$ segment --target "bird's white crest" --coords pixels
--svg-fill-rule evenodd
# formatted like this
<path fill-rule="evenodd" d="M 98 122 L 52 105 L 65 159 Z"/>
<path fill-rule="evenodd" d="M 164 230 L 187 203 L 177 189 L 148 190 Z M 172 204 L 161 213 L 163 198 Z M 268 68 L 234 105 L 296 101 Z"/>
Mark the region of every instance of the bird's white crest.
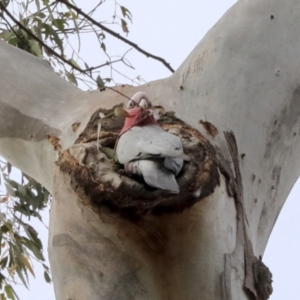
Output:
<path fill-rule="evenodd" d="M 127 109 L 129 109 L 133 108 L 137 105 L 139 105 L 143 108 L 146 109 L 150 107 L 151 106 L 151 102 L 148 96 L 145 92 L 137 92 L 130 98 L 132 99 L 128 101 L 127 105 Z"/>

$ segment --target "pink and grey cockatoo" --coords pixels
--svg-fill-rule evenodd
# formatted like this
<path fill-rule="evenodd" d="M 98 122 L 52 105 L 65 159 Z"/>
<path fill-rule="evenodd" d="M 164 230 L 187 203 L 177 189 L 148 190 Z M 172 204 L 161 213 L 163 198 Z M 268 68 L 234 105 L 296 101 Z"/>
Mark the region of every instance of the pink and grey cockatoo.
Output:
<path fill-rule="evenodd" d="M 179 188 L 175 178 L 180 172 L 182 168 L 184 160 L 191 159 L 183 151 L 183 147 L 180 138 L 163 130 L 157 123 L 153 114 L 152 105 L 147 95 L 143 92 L 137 92 L 128 102 L 126 110 L 126 117 L 124 125 L 119 135 L 119 139 L 117 143 L 116 152 L 119 162 L 124 165 L 126 172 L 132 173 L 138 175 L 143 176 L 145 182 L 152 187 L 168 191 L 172 193 L 179 193 Z"/>

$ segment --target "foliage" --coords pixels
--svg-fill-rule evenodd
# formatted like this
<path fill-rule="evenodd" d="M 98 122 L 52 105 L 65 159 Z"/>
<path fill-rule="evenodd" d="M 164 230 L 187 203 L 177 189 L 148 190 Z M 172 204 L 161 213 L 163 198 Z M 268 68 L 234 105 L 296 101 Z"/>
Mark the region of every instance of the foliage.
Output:
<path fill-rule="evenodd" d="M 19 299 L 13 288 L 12 284 L 18 283 L 19 281 L 28 287 L 28 272 L 35 276 L 33 268 L 32 260 L 35 259 L 40 262 L 44 268 L 44 274 L 46 282 L 51 282 L 49 268 L 44 262 L 43 247 L 37 232 L 28 222 L 32 216 L 42 221 L 39 211 L 45 208 L 50 200 L 50 196 L 47 190 L 30 177 L 21 172 L 21 179 L 19 183 L 11 178 L 11 172 L 12 168 L 10 164 L 0 160 L 0 169 L 2 182 L 6 189 L 6 193 L 0 195 L 1 210 L 0 213 L 0 299 Z"/>
<path fill-rule="evenodd" d="M 116 76 L 127 83 L 138 84 L 143 81 L 140 76 L 131 78 L 121 72 L 119 68 L 122 64 L 133 70 L 134 68 L 126 57 L 129 51 L 133 48 L 145 55 L 161 62 L 172 71 L 171 66 L 162 59 L 144 50 L 123 36 L 129 34 L 129 22 L 132 22 L 132 15 L 128 8 L 124 7 L 114 0 L 109 1 L 103 0 L 99 1 L 91 0 L 87 2 L 82 2 L 86 6 L 91 7 L 89 12 L 85 12 L 76 6 L 75 1 L 63 0 L 29 0 L 25 1 L 11 0 L 0 0 L 0 33 L 0 38 L 34 55 L 49 61 L 52 67 L 63 77 L 72 83 L 86 89 L 103 88 L 97 84 L 99 76 L 104 85 L 113 84 L 118 84 L 115 79 Z M 90 66 L 90 57 L 84 55 L 82 49 L 87 36 L 89 41 L 96 40 L 99 46 L 99 56 L 93 58 L 93 63 L 99 59 L 95 65 Z M 114 55 L 113 47 L 109 47 L 107 35 L 113 37 L 122 43 L 131 46 L 121 55 Z M 110 7 L 113 11 L 111 20 L 100 22 L 96 21 L 101 16 L 102 6 L 103 11 L 107 12 Z M 123 35 L 118 33 L 110 28 L 121 28 Z M 100 70 L 104 75 L 100 75 Z"/>
<path fill-rule="evenodd" d="M 110 68 L 110 77 L 102 78 L 105 83 L 113 81 L 114 72 L 120 73 L 114 66 L 121 62 L 131 68 L 133 68 L 126 58 L 127 51 L 121 56 L 114 57 L 109 52 L 106 43 L 106 35 L 104 31 L 82 15 L 81 10 L 76 11 L 77 5 L 72 1 L 66 1 L 32 0 L 22 1 L 12 0 L 8 5 L 4 5 L 4 0 L 0 0 L 0 7 L 3 11 L 2 16 L 3 21 L 0 26 L 0 37 L 9 43 L 35 55 L 43 58 L 50 62 L 52 67 L 62 76 L 77 86 L 79 80 L 83 83 L 82 88 L 94 89 L 96 86 L 96 77 L 100 75 L 98 71 L 102 68 Z M 81 40 L 84 35 L 89 35 L 89 38 L 97 39 L 101 52 L 99 65 L 89 66 L 86 58 L 81 57 Z M 127 22 L 132 20 L 132 15 L 128 9 L 114 1 L 114 9 L 111 25 L 119 25 L 124 33 L 128 34 L 129 30 Z M 86 15 L 91 18 L 98 13 L 99 9 L 105 4 L 105 0 L 99 1 L 88 1 L 95 4 Z"/>
<path fill-rule="evenodd" d="M 93 90 L 97 88 L 101 91 L 106 89 L 111 84 L 117 84 L 116 77 L 128 83 L 137 84 L 144 82 L 140 76 L 130 77 L 120 72 L 119 67 L 123 65 L 130 69 L 134 69 L 127 57 L 128 53 L 133 49 L 164 64 L 170 71 L 174 71 L 165 60 L 146 51 L 128 39 L 129 25 L 132 21 L 132 15 L 129 9 L 121 5 L 115 0 L 98 0 L 80 1 L 86 7 L 90 7 L 89 11 L 85 12 L 72 0 L 0 0 L 0 39 L 29 53 L 47 61 L 58 74 L 73 84 L 83 89 Z M 19 299 L 12 286 L 19 281 L 28 287 L 28 273 L 34 274 L 32 259 L 41 262 L 44 269 L 44 277 L 47 282 L 51 282 L 49 268 L 44 264 L 43 249 L 42 244 L 35 229 L 27 222 L 33 217 L 42 220 L 39 212 L 47 206 L 51 198 L 48 192 L 32 178 L 21 172 L 21 179 L 19 183 L 11 178 L 11 165 L 4 161 L 0 161 L 0 176 L 6 188 L 6 193 L 0 195 L 0 300 L 7 299 Z M 84 55 L 82 49 L 86 36 L 97 41 L 99 48 L 99 56 L 93 57 L 91 63 L 89 56 Z M 127 47 L 121 55 L 115 55 L 110 45 L 108 36 L 114 38 Z M 113 13 L 110 21 L 96 21 L 103 18 L 101 12 L 106 16 L 110 8 Z M 121 33 L 115 32 L 115 28 L 119 29 Z"/>

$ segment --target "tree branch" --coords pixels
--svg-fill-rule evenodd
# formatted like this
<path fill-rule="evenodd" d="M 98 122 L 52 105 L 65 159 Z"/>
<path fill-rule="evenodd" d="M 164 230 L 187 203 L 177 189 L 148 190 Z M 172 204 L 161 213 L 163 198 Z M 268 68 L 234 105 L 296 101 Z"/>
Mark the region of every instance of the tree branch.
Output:
<path fill-rule="evenodd" d="M 168 63 L 162 58 L 154 55 L 144 50 L 138 46 L 138 45 L 123 37 L 119 34 L 108 28 L 104 26 L 100 23 L 96 21 L 77 7 L 66 0 L 57 0 L 57 2 L 59 2 L 63 3 L 70 8 L 71 8 L 79 14 L 88 20 L 93 24 L 109 34 L 131 46 L 138 51 L 143 54 L 147 57 L 151 57 L 155 60 L 159 61 L 165 66 L 173 73 L 176 71 L 171 67 L 170 63 Z"/>
<path fill-rule="evenodd" d="M 67 64 L 78 71 L 82 73 L 85 73 L 85 70 L 83 70 L 74 65 L 68 60 L 54 50 L 36 36 L 25 26 L 21 23 L 8 11 L 4 5 L 0 2 L 0 9 L 4 11 L 14 23 L 20 27 L 23 30 L 31 37 L 39 43 L 45 48 L 46 48 L 48 52 L 60 59 L 65 63 Z"/>

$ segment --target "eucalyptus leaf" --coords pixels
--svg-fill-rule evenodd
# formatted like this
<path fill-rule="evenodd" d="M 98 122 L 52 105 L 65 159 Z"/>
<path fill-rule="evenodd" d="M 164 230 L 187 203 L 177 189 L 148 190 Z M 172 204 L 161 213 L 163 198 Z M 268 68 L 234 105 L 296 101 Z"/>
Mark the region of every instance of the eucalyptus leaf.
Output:
<path fill-rule="evenodd" d="M 103 153 L 110 159 L 114 159 L 116 162 L 117 160 L 116 150 L 115 152 L 114 149 L 107 147 L 100 147 L 99 150 Z"/>
<path fill-rule="evenodd" d="M 123 30 L 125 33 L 129 33 L 129 28 L 128 30 L 127 22 L 123 19 L 121 19 L 121 26 Z"/>
<path fill-rule="evenodd" d="M 38 238 L 38 234 L 36 230 L 31 226 L 28 224 L 24 225 L 24 229 L 29 238 L 36 243 L 37 247 L 40 249 L 42 249 L 42 243 L 40 239 Z"/>
<path fill-rule="evenodd" d="M 4 289 L 6 294 L 9 299 L 15 300 L 13 289 L 14 288 L 10 287 L 12 286 L 7 284 Z"/>
<path fill-rule="evenodd" d="M 37 11 L 40 12 L 40 0 L 35 0 L 36 8 L 37 6 Z"/>
<path fill-rule="evenodd" d="M 44 271 L 44 278 L 47 283 L 51 283 L 52 281 L 47 271 Z"/>
<path fill-rule="evenodd" d="M 101 91 L 105 90 L 105 85 L 100 75 L 98 75 L 96 79 L 97 85 L 100 90 Z"/>
<path fill-rule="evenodd" d="M 73 73 L 67 73 L 66 75 L 69 81 L 77 86 L 78 84 L 76 78 Z"/>
<path fill-rule="evenodd" d="M 18 267 L 17 266 L 16 271 L 17 273 L 22 282 L 27 289 L 28 289 L 28 283 L 23 274 L 20 268 Z"/>
<path fill-rule="evenodd" d="M 0 264 L 0 266 L 3 270 L 6 266 L 8 261 L 8 256 L 5 256 L 5 257 L 1 259 Z"/>
<path fill-rule="evenodd" d="M 35 278 L 35 274 L 31 265 L 28 259 L 23 255 L 22 254 L 22 259 L 24 263 L 24 264 L 26 267 Z"/>
<path fill-rule="evenodd" d="M 42 51 L 39 44 L 36 40 L 29 40 L 29 43 L 32 51 L 36 56 L 41 58 L 43 57 L 42 55 Z"/>
<path fill-rule="evenodd" d="M 121 11 L 124 17 L 127 17 L 131 22 L 132 20 L 132 15 L 130 11 L 125 7 L 124 6 L 120 6 Z"/>
<path fill-rule="evenodd" d="M 71 64 L 76 67 L 76 68 L 81 69 L 81 68 L 78 64 L 74 59 L 70 59 Z"/>
<path fill-rule="evenodd" d="M 123 117 L 124 118 L 129 117 L 129 113 L 120 106 L 119 106 L 115 108 L 114 111 L 115 116 L 119 117 Z"/>
<path fill-rule="evenodd" d="M 1 293 L 0 296 L 0 300 L 7 300 L 7 299 L 4 293 Z"/>
<path fill-rule="evenodd" d="M 64 32 L 64 26 L 65 20 L 60 18 L 57 18 L 52 20 L 53 25 L 63 32 Z"/>
<path fill-rule="evenodd" d="M 22 243 L 28 248 L 37 259 L 41 261 L 45 261 L 45 260 L 40 247 L 34 242 L 31 240 L 27 239 L 23 239 Z"/>

